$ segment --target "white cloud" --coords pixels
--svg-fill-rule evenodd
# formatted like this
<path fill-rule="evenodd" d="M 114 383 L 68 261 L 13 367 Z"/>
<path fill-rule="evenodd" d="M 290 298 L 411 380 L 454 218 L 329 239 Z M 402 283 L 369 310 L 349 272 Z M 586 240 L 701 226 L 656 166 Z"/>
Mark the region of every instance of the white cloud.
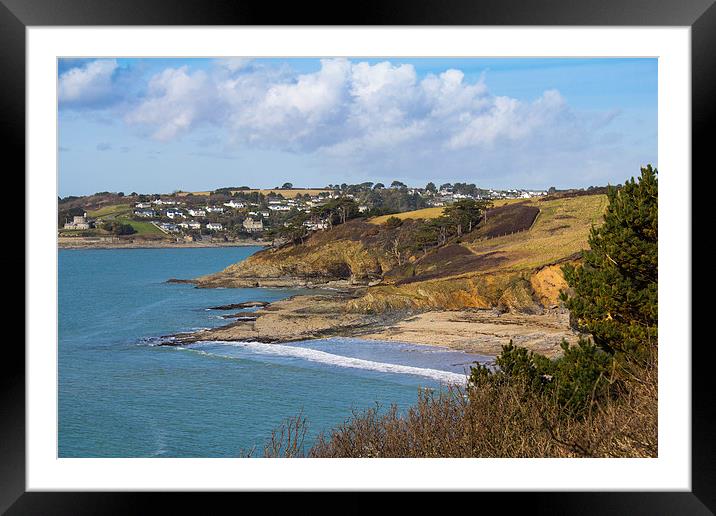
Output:
<path fill-rule="evenodd" d="M 152 136 L 159 141 L 169 141 L 189 131 L 200 122 L 208 119 L 210 114 L 217 113 L 211 84 L 205 72 L 200 70 L 190 74 L 187 66 L 166 69 L 151 78 L 147 87 L 147 96 L 138 106 L 126 115 L 125 120 L 131 124 L 140 124 L 153 128 Z"/>
<path fill-rule="evenodd" d="M 149 80 L 141 97 L 125 114 L 124 119 L 130 125 L 141 127 L 157 141 L 172 141 L 204 126 L 224 149 L 255 148 L 310 154 L 318 158 L 327 168 L 361 170 L 394 175 L 407 179 L 412 174 L 425 175 L 426 169 L 456 177 L 469 173 L 503 171 L 520 174 L 539 155 L 543 164 L 578 160 L 581 152 L 602 142 L 597 132 L 617 115 L 613 113 L 582 114 L 573 110 L 557 90 L 547 90 L 534 100 L 495 95 L 489 91 L 485 77 L 469 82 L 461 70 L 452 69 L 420 78 L 411 64 L 353 62 L 346 59 L 322 59 L 318 71 L 296 74 L 287 66 L 273 67 L 243 60 L 217 60 L 207 69 L 194 70 L 186 66 L 164 69 Z"/>
<path fill-rule="evenodd" d="M 59 78 L 58 93 L 59 101 L 61 105 L 81 107 L 86 106 L 92 106 L 102 102 L 113 96 L 112 77 L 118 66 L 116 59 L 102 59 L 88 62 L 83 66 L 71 69 L 61 74 Z"/>

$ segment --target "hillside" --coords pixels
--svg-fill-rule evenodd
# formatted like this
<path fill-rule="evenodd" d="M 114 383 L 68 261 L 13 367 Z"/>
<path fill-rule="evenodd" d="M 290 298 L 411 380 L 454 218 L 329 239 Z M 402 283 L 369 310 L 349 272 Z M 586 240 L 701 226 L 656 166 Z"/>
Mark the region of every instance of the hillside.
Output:
<path fill-rule="evenodd" d="M 560 267 L 562 263 L 578 258 L 580 251 L 586 247 L 590 227 L 599 223 L 607 205 L 605 194 L 553 199 L 536 198 L 517 202 L 504 203 L 488 211 L 487 219 L 472 232 L 450 240 L 444 245 L 427 251 L 395 252 L 396 242 L 410 239 L 417 226 L 417 211 L 400 214 L 404 221 L 398 228 L 360 219 L 352 220 L 331 230 L 315 232 L 303 245 L 289 245 L 276 249 L 267 249 L 218 273 L 196 279 L 199 287 L 292 286 L 353 285 L 367 287 L 345 304 L 348 311 L 368 312 L 404 309 L 426 309 L 497 308 L 515 311 L 532 312 L 558 304 L 559 290 L 565 286 Z"/>

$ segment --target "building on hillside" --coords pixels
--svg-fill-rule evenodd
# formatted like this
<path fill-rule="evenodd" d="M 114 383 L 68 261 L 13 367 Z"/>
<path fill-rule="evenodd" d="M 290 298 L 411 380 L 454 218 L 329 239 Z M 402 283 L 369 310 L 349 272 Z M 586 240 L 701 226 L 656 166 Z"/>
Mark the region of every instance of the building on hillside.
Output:
<path fill-rule="evenodd" d="M 140 202 L 135 204 L 135 208 L 140 209 L 148 209 L 152 207 L 152 204 L 149 202 Z"/>
<path fill-rule="evenodd" d="M 166 211 L 166 216 L 171 219 L 179 218 L 183 218 L 186 216 L 179 210 L 174 209 L 170 209 Z"/>
<path fill-rule="evenodd" d="M 318 230 L 324 230 L 329 228 L 329 224 L 327 220 L 321 220 L 317 221 L 305 221 L 303 224 L 306 228 L 313 231 Z"/>
<path fill-rule="evenodd" d="M 224 212 L 224 208 L 216 206 L 206 206 L 206 212 L 213 213 L 222 213 Z"/>
<path fill-rule="evenodd" d="M 290 211 L 291 207 L 287 205 L 271 205 L 270 204 L 269 209 L 275 211 Z"/>
<path fill-rule="evenodd" d="M 191 216 L 198 217 L 205 217 L 206 215 L 206 211 L 202 209 L 189 209 L 188 212 Z"/>
<path fill-rule="evenodd" d="M 251 218 L 246 218 L 242 224 L 245 230 L 250 233 L 263 231 L 264 229 L 263 221 L 259 219 L 260 220 L 255 220 Z"/>
<path fill-rule="evenodd" d="M 178 232 L 179 230 L 178 226 L 176 224 L 170 223 L 161 223 L 159 226 L 163 231 L 168 232 Z"/>
<path fill-rule="evenodd" d="M 86 219 L 86 213 L 82 216 L 74 216 L 72 222 L 67 221 L 64 226 L 64 229 L 83 230 L 90 229 L 90 223 Z"/>
<path fill-rule="evenodd" d="M 243 208 L 247 205 L 243 202 L 236 201 L 232 199 L 232 200 L 223 204 L 225 206 L 236 209 L 239 208 Z"/>
<path fill-rule="evenodd" d="M 221 223 L 208 223 L 207 222 L 206 227 L 208 230 L 217 231 L 223 231 L 223 227 Z"/>
<path fill-rule="evenodd" d="M 186 222 L 182 222 L 177 225 L 183 228 L 186 229 L 198 230 L 201 229 L 201 225 L 199 222 L 193 221 L 188 221 Z"/>
<path fill-rule="evenodd" d="M 151 218 L 156 216 L 157 214 L 154 210 L 150 209 L 144 209 L 140 210 L 135 210 L 134 213 L 137 216 L 147 218 Z"/>
<path fill-rule="evenodd" d="M 367 205 L 361 205 L 357 207 L 359 208 L 358 209 L 359 213 L 363 213 L 367 212 L 369 208 L 368 207 Z"/>
<path fill-rule="evenodd" d="M 175 205 L 176 203 L 176 201 L 172 200 L 164 200 L 160 198 L 153 201 L 152 200 L 153 204 L 160 205 Z"/>

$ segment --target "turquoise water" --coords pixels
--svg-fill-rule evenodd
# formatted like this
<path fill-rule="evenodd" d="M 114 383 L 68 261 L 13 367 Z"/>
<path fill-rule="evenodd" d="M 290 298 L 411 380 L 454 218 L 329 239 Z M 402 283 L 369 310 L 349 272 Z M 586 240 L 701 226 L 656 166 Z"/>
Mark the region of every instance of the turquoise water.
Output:
<path fill-rule="evenodd" d="M 59 457 L 234 457 L 253 447 L 260 451 L 267 437 L 284 419 L 302 413 L 309 421 L 308 446 L 319 431 L 326 431 L 350 417 L 352 410 L 395 403 L 402 407 L 415 403 L 418 387 L 439 387 L 460 381 L 472 361 L 483 357 L 433 347 L 343 339 L 329 339 L 277 345 L 254 343 L 206 342 L 180 348 L 156 346 L 156 338 L 167 334 L 227 324 L 220 312 L 207 310 L 210 306 L 251 300 L 274 301 L 301 292 L 287 289 L 197 289 L 189 284 L 166 284 L 168 277 L 189 278 L 219 270 L 256 252 L 256 247 L 225 248 L 94 250 L 59 250 Z"/>

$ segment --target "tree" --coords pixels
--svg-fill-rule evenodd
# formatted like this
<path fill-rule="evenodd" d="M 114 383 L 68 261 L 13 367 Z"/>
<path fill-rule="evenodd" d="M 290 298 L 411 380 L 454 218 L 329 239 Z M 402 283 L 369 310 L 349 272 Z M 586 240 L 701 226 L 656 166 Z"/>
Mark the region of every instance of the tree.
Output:
<path fill-rule="evenodd" d="M 385 185 L 382 183 L 378 182 L 373 186 L 373 190 L 385 189 Z"/>
<path fill-rule="evenodd" d="M 430 192 L 432 193 L 436 193 L 437 191 L 437 189 L 434 183 L 432 182 L 430 182 L 426 185 L 425 190 Z"/>
<path fill-rule="evenodd" d="M 302 212 L 294 217 L 284 225 L 279 226 L 276 231 L 280 236 L 293 243 L 299 243 L 303 244 L 309 232 L 304 223 L 308 218 L 308 216 Z"/>
<path fill-rule="evenodd" d="M 395 180 L 391 183 L 391 188 L 399 188 L 397 189 L 407 188 L 407 185 L 399 181 Z"/>
<path fill-rule="evenodd" d="M 595 343 L 609 353 L 627 353 L 637 356 L 657 345 L 658 304 L 657 298 L 658 249 L 658 171 L 649 166 L 642 168 L 638 182 L 632 179 L 619 189 L 610 187 L 608 191 L 609 204 L 602 227 L 592 229 L 589 239 L 590 249 L 585 252 L 582 266 L 564 266 L 563 271 L 571 292 L 563 292 L 562 297 L 570 313 L 574 327 L 593 336 Z"/>
<path fill-rule="evenodd" d="M 291 189 L 293 188 L 293 184 L 289 182 L 287 182 L 282 185 L 281 189 Z"/>
<path fill-rule="evenodd" d="M 479 221 L 486 210 L 491 204 L 489 201 L 477 201 L 470 199 L 462 199 L 446 207 L 444 211 L 444 216 L 452 222 L 456 229 L 457 236 L 461 236 L 464 228 L 470 233 L 473 228 Z"/>

